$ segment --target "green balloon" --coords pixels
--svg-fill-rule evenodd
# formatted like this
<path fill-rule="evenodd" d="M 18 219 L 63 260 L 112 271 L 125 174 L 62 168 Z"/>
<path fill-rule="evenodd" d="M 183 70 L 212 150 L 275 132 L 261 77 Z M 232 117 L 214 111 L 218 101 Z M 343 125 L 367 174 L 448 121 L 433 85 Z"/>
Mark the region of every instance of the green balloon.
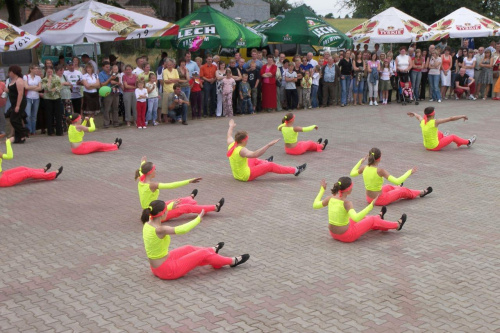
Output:
<path fill-rule="evenodd" d="M 108 86 L 104 86 L 99 89 L 99 95 L 102 97 L 107 97 L 111 92 L 111 88 Z"/>

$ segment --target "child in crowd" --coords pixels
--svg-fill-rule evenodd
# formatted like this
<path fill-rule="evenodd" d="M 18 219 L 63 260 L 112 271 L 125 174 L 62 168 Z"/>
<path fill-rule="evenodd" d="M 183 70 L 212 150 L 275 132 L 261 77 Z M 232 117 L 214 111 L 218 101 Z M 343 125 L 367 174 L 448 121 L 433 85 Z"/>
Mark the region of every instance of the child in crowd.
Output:
<path fill-rule="evenodd" d="M 157 126 L 159 123 L 155 120 L 157 120 L 158 100 L 158 93 L 157 78 L 154 73 L 149 73 L 149 80 L 146 84 L 146 87 L 148 94 L 147 102 L 148 104 L 146 119 L 146 126 L 151 119 L 153 126 Z"/>
<path fill-rule="evenodd" d="M 137 114 L 137 128 L 140 129 L 146 129 L 145 117 L 146 115 L 146 101 L 148 96 L 148 92 L 146 88 L 143 80 L 138 80 L 136 84 L 135 94 L 137 102 L 136 106 Z"/>
<path fill-rule="evenodd" d="M 392 68 L 391 70 L 389 61 L 384 61 L 382 65 L 383 66 L 381 71 L 379 87 L 382 92 L 382 103 L 383 105 L 387 105 L 388 101 L 388 92 L 391 88 L 390 78 L 392 73 Z"/>
<path fill-rule="evenodd" d="M 232 117 L 233 115 L 232 98 L 236 83 L 234 79 L 232 77 L 232 73 L 230 68 L 226 69 L 226 77 L 222 79 L 222 83 L 223 107 L 223 114 L 227 117 Z"/>
<path fill-rule="evenodd" d="M 254 114 L 254 112 L 251 99 L 251 88 L 248 82 L 248 73 L 247 75 L 246 73 L 242 75 L 242 82 L 240 83 L 239 90 L 239 94 L 241 102 L 241 110 L 242 114 Z"/>
<path fill-rule="evenodd" d="M 289 66 L 288 70 L 284 72 L 286 84 L 285 88 L 286 92 L 287 100 L 288 110 L 293 110 L 297 108 L 298 100 L 297 90 L 296 87 L 297 77 L 297 73 L 298 72 L 294 71 L 294 66 L 289 65 Z"/>
<path fill-rule="evenodd" d="M 190 98 L 191 102 L 192 114 L 192 119 L 198 118 L 199 119 L 201 118 L 202 100 L 202 95 L 203 81 L 199 78 L 199 74 L 196 70 L 191 73 L 191 80 L 190 78 L 189 83 L 191 90 Z"/>
<path fill-rule="evenodd" d="M 412 90 L 410 86 L 410 82 L 406 82 L 405 81 L 404 86 L 402 89 L 403 95 L 407 98 L 409 98 L 409 100 L 413 100 L 413 94 Z"/>
<path fill-rule="evenodd" d="M 311 105 L 314 109 L 319 107 L 318 92 L 319 88 L 319 84 L 321 68 L 319 65 L 316 65 L 314 69 L 310 72 L 312 72 L 312 78 L 311 99 Z"/>
<path fill-rule="evenodd" d="M 117 76 L 121 77 L 120 72 L 119 74 L 119 69 L 118 65 L 113 65 L 112 68 L 112 72 L 111 76 Z M 111 86 L 112 90 L 112 93 L 118 93 L 120 92 L 120 88 L 119 84 L 117 85 L 113 85 Z"/>
<path fill-rule="evenodd" d="M 250 67 L 247 71 L 248 77 L 248 81 L 250 85 L 251 89 L 252 103 L 253 106 L 255 111 L 259 110 L 257 107 L 257 102 L 259 89 L 260 77 L 260 71 L 256 69 L 258 68 L 254 60 L 250 63 Z"/>
<path fill-rule="evenodd" d="M 310 95 L 311 97 L 312 78 L 310 72 L 310 70 L 306 70 L 304 73 L 304 77 L 302 78 L 301 82 L 303 97 L 303 103 L 304 109 L 310 109 L 311 107 L 311 100 Z"/>

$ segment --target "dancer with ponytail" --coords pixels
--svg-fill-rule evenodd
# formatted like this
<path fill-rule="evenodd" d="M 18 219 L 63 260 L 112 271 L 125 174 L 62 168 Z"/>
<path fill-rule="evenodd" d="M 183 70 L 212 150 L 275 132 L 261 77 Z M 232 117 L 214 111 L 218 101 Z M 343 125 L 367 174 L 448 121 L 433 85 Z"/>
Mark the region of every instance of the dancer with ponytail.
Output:
<path fill-rule="evenodd" d="M 435 111 L 433 106 L 425 108 L 423 117 L 413 112 L 408 112 L 407 116 L 414 117 L 420 122 L 420 126 L 422 131 L 424 147 L 428 150 L 433 151 L 438 151 L 445 147 L 453 142 L 459 147 L 463 145 L 472 146 L 476 140 L 476 135 L 474 135 L 468 140 L 459 137 L 455 135 L 451 135 L 447 132 L 443 133 L 438 130 L 438 126 L 445 123 L 462 119 L 465 121 L 469 119 L 466 115 L 454 116 L 442 119 L 435 119 Z"/>
<path fill-rule="evenodd" d="M 144 224 L 143 229 L 143 238 L 145 248 L 153 274 L 161 279 L 170 280 L 177 279 L 185 275 L 197 266 L 211 265 L 215 270 L 225 266 L 235 267 L 244 263 L 251 257 L 247 253 L 237 257 L 224 257 L 218 254 L 225 244 L 222 241 L 215 246 L 206 248 L 188 245 L 169 251 L 170 239 L 170 235 L 180 235 L 185 234 L 198 225 L 204 215 L 203 210 L 194 220 L 176 227 L 169 227 L 161 223 L 167 215 L 167 210 L 175 207 L 175 204 L 167 205 L 164 201 L 154 200 L 142 213 L 141 220 Z"/>
<path fill-rule="evenodd" d="M 432 186 L 422 191 L 409 189 L 402 186 L 403 182 L 412 174 L 417 171 L 416 167 L 409 170 L 399 178 L 396 178 L 384 169 L 378 167 L 381 159 L 381 151 L 377 148 L 373 148 L 369 151 L 368 156 L 363 158 L 355 165 L 351 171 L 350 176 L 355 177 L 361 175 L 362 173 L 366 191 L 366 198 L 368 203 L 371 203 L 374 199 L 378 197 L 375 205 L 380 206 L 385 206 L 400 199 L 413 199 L 419 196 L 423 197 L 429 194 L 433 191 Z M 383 185 L 384 178 L 398 186 L 387 185 Z M 368 166 L 360 166 L 367 158 L 368 160 Z"/>
<path fill-rule="evenodd" d="M 373 208 L 376 198 L 369 205 L 359 212 L 355 211 L 353 205 L 347 198 L 352 192 L 353 185 L 350 177 L 342 177 L 334 184 L 331 195 L 322 200 L 323 195 L 327 185 L 325 179 L 320 182 L 321 186 L 318 194 L 313 203 L 313 208 L 318 210 L 328 205 L 329 225 L 329 229 L 330 233 L 333 238 L 342 242 L 353 242 L 370 230 L 379 230 L 386 231 L 392 229 L 401 230 L 407 219 L 406 213 L 402 215 L 398 222 L 392 222 L 384 220 L 384 216 L 388 210 L 384 205 L 379 214 L 375 216 L 366 216 Z"/>
<path fill-rule="evenodd" d="M 157 200 L 162 189 L 173 189 L 187 185 L 191 183 L 197 183 L 203 178 L 196 178 L 170 183 L 161 183 L 153 182 L 153 180 L 156 176 L 156 166 L 151 162 L 147 162 L 145 155 L 141 161 L 141 166 L 136 172 L 135 177 L 136 181 L 139 177 L 138 190 L 141 206 L 144 210 L 148 207 L 150 202 Z M 198 189 L 194 189 L 190 196 L 168 201 L 165 203 L 168 205 L 173 202 L 177 202 L 176 208 L 170 210 L 162 222 L 181 216 L 181 215 L 194 213 L 198 215 L 201 211 L 210 212 L 214 211 L 219 212 L 224 203 L 224 198 L 221 198 L 217 204 L 213 205 L 198 205 L 196 200 L 194 199 L 198 193 Z"/>
<path fill-rule="evenodd" d="M 89 154 L 95 152 L 102 152 L 118 150 L 122 143 L 122 138 L 116 138 L 115 142 L 111 144 L 93 141 L 87 142 L 83 142 L 83 138 L 86 132 L 94 132 L 96 128 L 93 117 L 86 117 L 84 121 L 81 120 L 81 115 L 77 114 L 72 114 L 66 118 L 68 126 L 68 137 L 71 145 L 71 149 L 74 154 L 81 155 Z M 89 128 L 87 125 L 89 123 Z"/>
<path fill-rule="evenodd" d="M 248 134 L 244 131 L 237 132 L 233 140 L 233 130 L 236 125 L 232 118 L 229 122 L 229 127 L 227 135 L 228 152 L 227 153 L 234 178 L 241 181 L 251 181 L 267 173 L 288 174 L 293 174 L 297 176 L 306 169 L 307 163 L 297 167 L 286 167 L 273 163 L 273 155 L 266 160 L 257 159 L 267 151 L 267 149 L 276 144 L 280 140 L 278 139 L 272 141 L 263 147 L 255 151 L 251 151 L 246 148 L 248 140 Z"/>
<path fill-rule="evenodd" d="M 27 179 L 32 179 L 53 180 L 61 174 L 63 170 L 62 165 L 57 171 L 51 172 L 46 172 L 51 168 L 51 163 L 49 163 L 42 169 L 33 169 L 25 167 L 18 167 L 4 171 L 2 171 L 2 160 L 8 160 L 13 159 L 13 152 L 11 144 L 14 139 L 12 136 L 9 140 L 8 138 L 5 143 L 6 147 L 6 153 L 4 154 L 0 153 L 0 187 L 9 187 L 17 184 Z"/>
<path fill-rule="evenodd" d="M 319 126 L 313 125 L 306 127 L 294 126 L 295 117 L 293 113 L 287 113 L 283 119 L 281 124 L 277 129 L 282 132 L 285 144 L 285 150 L 287 154 L 294 155 L 299 155 L 303 154 L 307 151 L 315 151 L 319 152 L 323 151 L 326 147 L 328 143 L 328 138 L 322 144 L 322 137 L 317 142 L 311 141 L 298 141 L 298 132 L 309 132 L 313 130 L 317 130 Z"/>

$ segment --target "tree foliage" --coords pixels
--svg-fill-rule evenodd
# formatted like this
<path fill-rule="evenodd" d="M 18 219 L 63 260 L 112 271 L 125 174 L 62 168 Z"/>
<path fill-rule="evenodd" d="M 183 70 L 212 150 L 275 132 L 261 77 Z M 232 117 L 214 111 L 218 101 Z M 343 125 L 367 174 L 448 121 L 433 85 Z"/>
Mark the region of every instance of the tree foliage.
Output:
<path fill-rule="evenodd" d="M 299 1 L 298 1 L 294 3 L 292 3 L 292 8 L 296 8 L 300 6 L 305 5 L 307 9 L 309 9 L 311 11 L 315 14 L 317 14 L 314 9 L 310 6 L 304 3 L 305 2 L 301 0 Z"/>
<path fill-rule="evenodd" d="M 286 0 L 263 0 L 266 2 L 270 4 L 270 10 L 271 16 L 276 16 L 282 14 L 287 11 L 293 8 L 291 4 Z"/>
<path fill-rule="evenodd" d="M 377 14 L 390 7 L 394 7 L 428 24 L 431 24 L 461 7 L 465 4 L 462 0 L 448 0 L 444 1 L 426 0 L 421 0 L 417 1 L 413 0 L 343 0 L 341 4 L 354 10 L 353 18 L 368 18 Z M 500 1 L 496 0 L 478 0 L 465 3 L 468 8 L 490 18 L 498 18 L 500 14 Z"/>
<path fill-rule="evenodd" d="M 219 4 L 223 9 L 228 9 L 234 6 L 234 2 L 231 0 L 221 0 Z M 210 6 L 209 0 L 205 0 L 206 5 L 209 6 Z"/>
<path fill-rule="evenodd" d="M 325 15 L 325 18 L 333 18 L 333 13 L 329 13 Z"/>

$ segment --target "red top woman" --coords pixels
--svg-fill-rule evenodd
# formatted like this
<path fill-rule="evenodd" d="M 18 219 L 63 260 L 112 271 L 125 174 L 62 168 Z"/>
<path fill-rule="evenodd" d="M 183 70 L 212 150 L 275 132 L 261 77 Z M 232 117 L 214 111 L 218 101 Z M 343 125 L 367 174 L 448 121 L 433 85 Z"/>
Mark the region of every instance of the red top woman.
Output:
<path fill-rule="evenodd" d="M 267 55 L 267 64 L 262 67 L 260 73 L 262 80 L 262 109 L 267 109 L 268 113 L 272 109 L 277 109 L 276 79 L 276 75 L 277 67 L 274 63 L 273 55 Z"/>

